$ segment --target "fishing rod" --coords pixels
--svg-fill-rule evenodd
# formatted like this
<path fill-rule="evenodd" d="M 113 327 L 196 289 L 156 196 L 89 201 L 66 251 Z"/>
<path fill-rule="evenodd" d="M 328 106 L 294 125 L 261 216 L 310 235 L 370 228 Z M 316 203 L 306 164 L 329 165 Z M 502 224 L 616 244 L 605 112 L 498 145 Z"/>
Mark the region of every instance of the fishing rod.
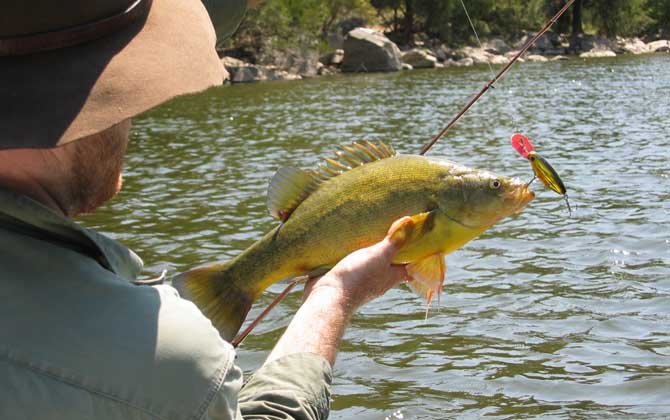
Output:
<path fill-rule="evenodd" d="M 565 12 L 573 4 L 575 0 L 568 0 L 566 4 L 550 19 L 544 25 L 530 40 L 526 42 L 519 52 L 497 73 L 460 111 L 447 125 L 444 129 L 437 134 L 431 141 L 422 148 L 419 154 L 423 155 L 446 133 L 489 89 L 493 87 L 496 82 L 501 79 L 513 64 L 549 29 Z"/>
<path fill-rule="evenodd" d="M 569 0 L 551 19 L 549 19 L 545 24 L 498 73 L 493 79 L 488 82 L 476 96 L 471 99 L 440 133 L 436 136 L 421 150 L 420 155 L 424 155 L 481 97 L 506 73 L 509 69 L 537 40 L 541 36 L 559 19 L 572 4 L 576 0 Z M 285 298 L 300 280 L 290 282 L 288 285 L 270 304 L 247 328 L 232 340 L 233 347 L 237 348 L 242 342 L 251 332 L 274 307 Z"/>

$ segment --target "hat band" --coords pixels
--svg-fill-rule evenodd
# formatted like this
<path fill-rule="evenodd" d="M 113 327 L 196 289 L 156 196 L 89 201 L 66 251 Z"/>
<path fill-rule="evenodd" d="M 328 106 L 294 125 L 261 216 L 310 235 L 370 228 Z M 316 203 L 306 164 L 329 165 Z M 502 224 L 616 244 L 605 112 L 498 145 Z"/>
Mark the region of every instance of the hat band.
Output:
<path fill-rule="evenodd" d="M 95 21 L 59 30 L 13 37 L 0 38 L 0 57 L 7 56 L 22 55 L 58 49 L 72 46 L 100 38 L 115 32 L 147 14 L 153 0 L 137 0 L 124 11 L 112 16 L 103 18 Z"/>

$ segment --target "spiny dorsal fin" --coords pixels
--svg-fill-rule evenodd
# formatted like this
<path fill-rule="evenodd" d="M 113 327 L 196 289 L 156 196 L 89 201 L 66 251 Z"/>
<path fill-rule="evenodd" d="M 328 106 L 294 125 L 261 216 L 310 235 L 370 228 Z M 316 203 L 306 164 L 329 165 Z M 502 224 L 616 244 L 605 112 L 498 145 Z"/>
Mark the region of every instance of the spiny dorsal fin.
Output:
<path fill-rule="evenodd" d="M 280 168 L 275 174 L 269 184 L 267 198 L 267 204 L 269 212 L 273 217 L 282 221 L 286 221 L 295 208 L 317 188 L 319 183 L 310 173 L 294 167 L 286 166 Z"/>
<path fill-rule="evenodd" d="M 354 142 L 350 145 L 345 145 L 341 146 L 341 150 L 337 151 L 334 158 L 325 158 L 321 164 L 315 170 L 309 171 L 313 176 L 320 181 L 324 181 L 361 165 L 386 158 L 395 156 L 396 153 L 394 149 L 380 141 L 374 143 L 367 141 L 361 142 Z"/>
<path fill-rule="evenodd" d="M 317 189 L 320 183 L 364 164 L 390 157 L 397 155 L 395 150 L 381 142 L 373 143 L 365 141 L 360 143 L 355 142 L 350 145 L 342 146 L 340 150 L 336 152 L 334 158 L 325 158 L 321 164 L 314 170 L 304 171 L 294 167 L 285 166 L 279 169 L 270 182 L 268 189 L 267 204 L 270 214 L 275 218 L 285 222 L 298 205 Z"/>

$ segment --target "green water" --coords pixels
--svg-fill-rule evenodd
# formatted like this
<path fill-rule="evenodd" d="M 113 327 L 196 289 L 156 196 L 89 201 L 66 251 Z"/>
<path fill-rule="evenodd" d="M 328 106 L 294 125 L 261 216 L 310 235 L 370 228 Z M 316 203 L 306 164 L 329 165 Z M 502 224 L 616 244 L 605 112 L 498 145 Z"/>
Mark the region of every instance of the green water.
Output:
<path fill-rule="evenodd" d="M 570 218 L 562 199 L 536 182 L 538 196 L 521 215 L 506 220 L 449 257 L 441 310 L 424 320 L 423 301 L 405 289 L 394 290 L 361 310 L 344 338 L 335 371 L 332 419 L 555 418 L 667 418 L 670 414 L 670 55 L 522 64 L 515 68 L 429 152 L 506 175 L 530 178 L 530 167 L 509 145 L 509 136 L 518 129 L 530 136 L 539 150 L 563 176 L 574 211 Z M 155 276 L 165 268 L 172 272 L 232 257 L 274 226 L 265 208 L 266 183 L 279 166 L 289 164 L 311 168 L 318 158 L 331 154 L 338 144 L 359 140 L 384 140 L 403 153 L 416 153 L 491 76 L 485 67 L 385 74 L 348 75 L 294 82 L 220 87 L 199 95 L 177 99 L 135 120 L 125 174 L 125 189 L 112 203 L 83 221 L 126 243 L 145 259 L 145 277 Z M 299 305 L 301 295 L 297 291 L 269 317 L 243 345 L 238 360 L 247 372 L 259 366 Z M 261 298 L 252 315 L 269 302 L 282 286 L 276 284 Z"/>

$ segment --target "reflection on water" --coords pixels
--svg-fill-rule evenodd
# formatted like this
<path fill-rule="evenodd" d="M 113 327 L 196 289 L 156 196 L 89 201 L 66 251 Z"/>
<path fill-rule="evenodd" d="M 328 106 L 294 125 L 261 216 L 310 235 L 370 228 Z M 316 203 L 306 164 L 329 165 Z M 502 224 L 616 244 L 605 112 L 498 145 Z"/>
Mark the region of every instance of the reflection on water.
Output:
<path fill-rule="evenodd" d="M 670 414 L 670 228 L 670 119 L 670 55 L 518 65 L 486 96 L 429 153 L 507 175 L 531 178 L 530 166 L 509 146 L 509 135 L 518 130 L 530 136 L 538 150 L 561 173 L 575 210 L 570 218 L 562 199 L 536 182 L 538 196 L 520 216 L 506 220 L 449 257 L 441 311 L 424 320 L 422 301 L 407 290 L 394 290 L 363 309 L 347 333 L 336 366 L 332 419 L 418 419 L 545 416 L 553 418 L 612 416 L 660 419 Z M 403 153 L 416 153 L 490 77 L 486 67 L 387 74 L 338 76 L 298 82 L 219 87 L 199 96 L 179 98 L 135 120 L 125 176 L 127 184 L 118 199 L 84 222 L 126 243 L 146 260 L 145 276 L 155 276 L 163 269 L 180 271 L 204 263 L 230 258 L 274 226 L 265 208 L 266 183 L 278 167 L 289 163 L 308 168 L 340 144 L 362 139 L 386 141 Z M 299 304 L 299 293 L 293 293 L 245 343 L 238 359 L 246 370 L 258 367 Z M 276 284 L 263 296 L 252 315 L 269 302 L 282 286 Z"/>

